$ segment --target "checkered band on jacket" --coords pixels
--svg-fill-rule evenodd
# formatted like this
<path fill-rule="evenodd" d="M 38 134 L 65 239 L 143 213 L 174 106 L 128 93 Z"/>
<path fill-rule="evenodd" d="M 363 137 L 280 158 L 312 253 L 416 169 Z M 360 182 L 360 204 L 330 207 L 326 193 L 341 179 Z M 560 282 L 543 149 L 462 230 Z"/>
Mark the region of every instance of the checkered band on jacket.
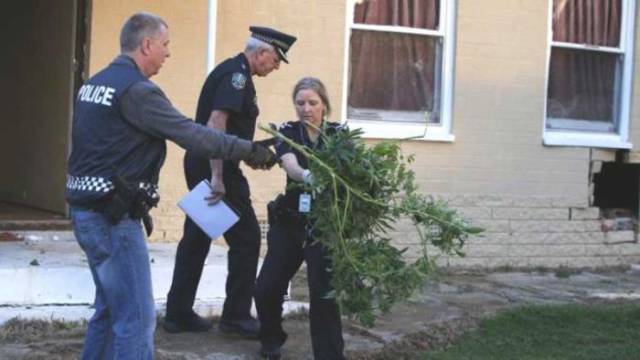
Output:
<path fill-rule="evenodd" d="M 107 193 L 115 188 L 112 182 L 104 178 L 100 177 L 85 176 L 79 177 L 71 176 L 69 175 L 67 179 L 66 187 L 71 190 L 96 192 L 103 193 Z"/>
<path fill-rule="evenodd" d="M 87 176 L 77 177 L 69 175 L 66 184 L 67 189 L 75 191 L 82 191 L 102 193 L 107 193 L 115 189 L 114 185 L 110 180 L 100 177 Z M 140 188 L 145 190 L 153 198 L 159 197 L 158 186 L 154 184 L 145 182 L 142 182 L 138 184 Z"/>

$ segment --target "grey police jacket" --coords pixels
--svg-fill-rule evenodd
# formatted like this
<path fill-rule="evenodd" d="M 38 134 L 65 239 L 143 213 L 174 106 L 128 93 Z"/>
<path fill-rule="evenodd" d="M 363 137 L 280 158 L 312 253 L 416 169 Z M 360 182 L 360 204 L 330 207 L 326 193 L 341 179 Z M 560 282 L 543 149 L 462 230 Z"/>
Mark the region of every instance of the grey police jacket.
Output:
<path fill-rule="evenodd" d="M 132 126 L 121 114 L 119 100 L 122 94 L 132 85 L 138 82 L 148 81 L 131 60 L 122 56 L 117 58 L 106 68 L 88 80 L 80 89 L 76 99 L 72 127 L 72 150 L 68 165 L 68 175 L 65 194 L 68 203 L 74 205 L 91 205 L 108 194 L 113 189 L 112 176 L 118 175 L 130 182 L 140 183 L 155 189 L 158 179 L 160 169 L 166 157 L 166 144 L 164 139 L 152 136 Z"/>

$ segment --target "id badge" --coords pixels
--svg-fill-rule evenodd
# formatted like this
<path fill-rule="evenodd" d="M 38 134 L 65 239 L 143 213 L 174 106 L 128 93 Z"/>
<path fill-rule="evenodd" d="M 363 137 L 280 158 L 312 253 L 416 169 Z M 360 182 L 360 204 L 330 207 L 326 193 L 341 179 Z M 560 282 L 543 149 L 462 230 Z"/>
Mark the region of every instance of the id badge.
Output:
<path fill-rule="evenodd" d="M 311 207 L 311 195 L 307 193 L 301 193 L 299 199 L 299 212 L 303 213 L 307 213 L 310 211 Z"/>

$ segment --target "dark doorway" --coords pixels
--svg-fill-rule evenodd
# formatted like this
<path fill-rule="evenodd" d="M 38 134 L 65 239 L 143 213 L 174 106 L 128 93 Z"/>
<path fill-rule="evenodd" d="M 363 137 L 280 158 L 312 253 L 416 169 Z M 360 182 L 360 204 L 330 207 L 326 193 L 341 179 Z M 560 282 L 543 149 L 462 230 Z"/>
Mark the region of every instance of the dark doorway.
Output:
<path fill-rule="evenodd" d="M 3 2 L 0 6 L 0 20 L 4 47 L 0 72 L 4 89 L 0 95 L 8 105 L 0 118 L 0 199 L 8 213 L 7 218 L 12 216 L 10 203 L 16 205 L 14 215 L 41 217 L 47 213 L 54 217 L 66 216 L 67 208 L 64 198 L 67 158 L 70 146 L 69 137 L 74 91 L 87 73 L 90 0 L 23 0 Z M 34 212 L 22 211 L 31 208 Z"/>
<path fill-rule="evenodd" d="M 77 6 L 75 28 L 75 41 L 74 64 L 74 99 L 78 90 L 88 78 L 89 74 L 90 45 L 91 25 L 91 16 L 92 4 L 91 0 L 77 0 Z"/>

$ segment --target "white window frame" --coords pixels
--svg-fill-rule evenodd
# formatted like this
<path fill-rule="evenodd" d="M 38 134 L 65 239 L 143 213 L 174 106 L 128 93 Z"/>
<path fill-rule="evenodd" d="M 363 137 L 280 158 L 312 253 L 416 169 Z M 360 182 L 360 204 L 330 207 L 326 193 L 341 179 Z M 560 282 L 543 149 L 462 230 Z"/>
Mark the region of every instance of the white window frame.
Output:
<path fill-rule="evenodd" d="M 368 138 L 397 139 L 405 139 L 452 142 L 456 139 L 451 132 L 452 118 L 452 106 L 454 67 L 455 12 L 455 0 L 440 0 L 439 29 L 435 30 L 395 26 L 360 24 L 355 24 L 353 20 L 355 5 L 359 0 L 347 0 L 346 9 L 346 27 L 344 45 L 344 64 L 342 98 L 342 116 L 343 122 L 347 122 L 351 128 L 361 128 L 364 132 L 363 137 Z M 371 121 L 357 119 L 349 119 L 347 116 L 350 61 L 350 40 L 352 30 L 381 31 L 402 34 L 437 36 L 443 39 L 442 50 L 440 116 L 440 124 L 413 123 L 409 122 Z"/>
<path fill-rule="evenodd" d="M 217 24 L 217 17 L 218 13 L 217 9 L 218 5 L 218 0 L 209 0 L 208 13 L 208 21 L 206 54 L 205 61 L 206 67 L 205 72 L 206 70 L 205 77 L 215 68 L 215 59 Z"/>
<path fill-rule="evenodd" d="M 622 0 L 621 4 L 622 8 L 621 29 L 619 47 L 595 46 L 553 41 L 553 0 L 548 0 L 549 9 L 548 14 L 548 41 L 544 103 L 543 125 L 543 144 L 551 146 L 577 146 L 622 149 L 630 149 L 633 145 L 628 141 L 631 98 L 632 93 L 635 19 L 635 0 Z M 615 89 L 615 101 L 617 117 L 618 128 L 617 133 L 611 132 L 585 131 L 554 129 L 547 129 L 548 93 L 550 74 L 551 53 L 553 48 L 574 49 L 612 53 L 623 55 L 623 60 L 621 82 L 618 89 Z"/>

